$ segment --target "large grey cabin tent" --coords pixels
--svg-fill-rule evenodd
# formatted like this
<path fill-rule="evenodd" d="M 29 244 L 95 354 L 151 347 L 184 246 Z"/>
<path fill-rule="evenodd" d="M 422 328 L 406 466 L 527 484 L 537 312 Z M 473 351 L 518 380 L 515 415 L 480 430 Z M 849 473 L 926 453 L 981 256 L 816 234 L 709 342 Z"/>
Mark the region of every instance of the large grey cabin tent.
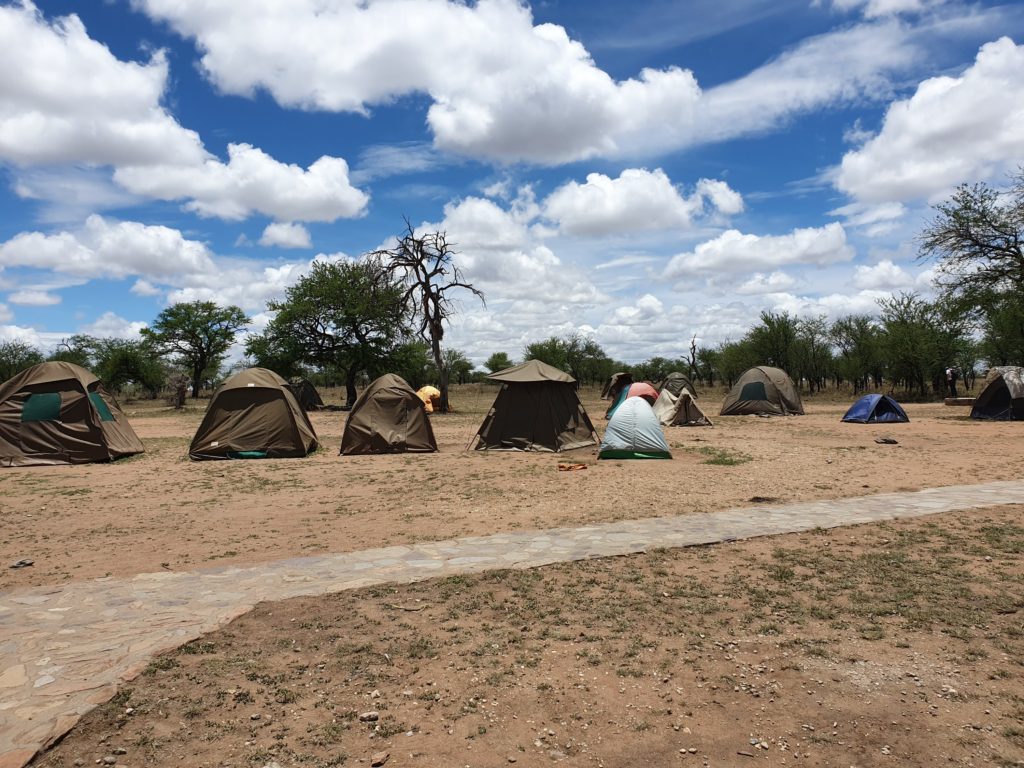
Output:
<path fill-rule="evenodd" d="M 792 379 L 782 369 L 765 366 L 758 366 L 749 369 L 743 373 L 727 395 L 720 411 L 720 415 L 803 415 L 804 411 L 799 393 Z"/>
<path fill-rule="evenodd" d="M 1004 366 L 991 369 L 983 389 L 975 401 L 969 417 L 976 419 L 995 420 L 1024 420 L 1024 367 Z"/>
<path fill-rule="evenodd" d="M 598 459 L 672 459 L 671 453 L 661 427 L 652 407 L 643 397 L 632 397 L 626 399 L 615 411 L 609 421 L 601 443 Z"/>
<path fill-rule="evenodd" d="M 144 448 L 116 401 L 90 371 L 71 363 L 52 360 L 27 368 L 0 385 L 0 465 L 5 467 L 103 462 L 144 452 Z"/>
<path fill-rule="evenodd" d="M 689 389 L 683 387 L 677 396 L 667 387 L 662 389 L 653 407 L 654 412 L 662 426 L 713 426 L 710 421 L 699 407 L 695 401 L 695 397 Z"/>
<path fill-rule="evenodd" d="M 597 445 L 597 437 L 592 423 L 577 394 L 574 378 L 560 370 L 537 360 L 530 360 L 520 364 L 489 375 L 488 379 L 501 383 L 501 387 L 475 438 L 477 450 L 562 451 Z"/>
<path fill-rule="evenodd" d="M 293 458 L 306 456 L 317 447 L 317 439 L 311 422 L 282 377 L 266 368 L 249 368 L 227 379 L 214 394 L 190 446 L 189 455 L 192 460 L 268 458 Z"/>
<path fill-rule="evenodd" d="M 438 450 L 436 440 L 422 400 L 404 379 L 394 374 L 386 374 L 373 381 L 355 402 L 348 415 L 342 438 L 340 453 L 346 455 L 418 452 L 433 452 Z"/>

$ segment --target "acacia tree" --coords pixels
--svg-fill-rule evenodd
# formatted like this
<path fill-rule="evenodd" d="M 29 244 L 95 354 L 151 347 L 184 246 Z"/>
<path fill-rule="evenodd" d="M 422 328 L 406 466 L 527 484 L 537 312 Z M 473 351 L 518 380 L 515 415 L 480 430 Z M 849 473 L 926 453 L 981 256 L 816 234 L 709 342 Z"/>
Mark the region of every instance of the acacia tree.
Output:
<path fill-rule="evenodd" d="M 193 301 L 174 304 L 163 311 L 156 319 L 151 327 L 141 329 L 140 334 L 158 355 L 176 354 L 192 376 L 192 397 L 197 398 L 205 375 L 219 366 L 234 341 L 239 330 L 251 322 L 242 309 L 234 305 L 223 307 L 209 301 Z"/>
<path fill-rule="evenodd" d="M 360 371 L 377 371 L 398 343 L 407 339 L 403 298 L 405 286 L 378 257 L 372 255 L 358 262 L 315 262 L 310 272 L 287 289 L 283 300 L 268 302 L 268 309 L 276 314 L 264 333 L 272 342 L 293 344 L 301 353 L 303 362 L 327 369 L 342 369 L 345 374 L 347 401 L 352 406 L 357 398 L 356 381 Z"/>
<path fill-rule="evenodd" d="M 485 362 L 484 365 L 490 373 L 506 369 L 514 364 L 506 352 L 496 352 L 491 354 Z"/>
<path fill-rule="evenodd" d="M 445 232 L 435 232 L 418 235 L 407 219 L 406 229 L 395 247 L 374 252 L 374 256 L 384 260 L 392 272 L 399 276 L 406 287 L 401 302 L 414 321 L 419 323 L 418 334 L 429 343 L 439 377 L 440 403 L 437 410 L 445 414 L 449 411 L 448 390 L 450 370 L 444 358 L 441 342 L 444 336 L 444 327 L 455 307 L 449 293 L 459 289 L 468 290 L 485 304 L 483 293 L 471 284 L 464 281 L 460 270 L 453 259 L 456 253 L 452 244 L 448 243 Z"/>
<path fill-rule="evenodd" d="M 11 340 L 0 342 L 0 381 L 4 381 L 24 369 L 44 361 L 43 356 L 38 349 L 22 341 Z"/>
<path fill-rule="evenodd" d="M 920 259 L 934 259 L 937 263 L 936 283 L 945 304 L 952 312 L 971 318 L 982 333 L 982 351 L 993 364 L 1024 364 L 1024 167 L 1012 176 L 1009 190 L 999 190 L 983 183 L 960 186 L 950 199 L 934 207 L 937 214 L 919 237 Z"/>

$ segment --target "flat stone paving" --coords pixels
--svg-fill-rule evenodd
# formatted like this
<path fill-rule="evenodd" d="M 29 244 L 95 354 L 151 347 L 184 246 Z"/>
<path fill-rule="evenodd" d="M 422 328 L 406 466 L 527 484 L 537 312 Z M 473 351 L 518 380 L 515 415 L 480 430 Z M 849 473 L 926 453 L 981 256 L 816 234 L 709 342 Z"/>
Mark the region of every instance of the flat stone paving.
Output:
<path fill-rule="evenodd" d="M 710 513 L 625 521 L 584 527 L 507 533 L 338 554 L 290 559 L 246 568 L 220 568 L 181 573 L 147 573 L 128 579 L 103 579 L 0 593 L 0 768 L 20 768 L 66 732 L 90 709 L 111 699 L 119 684 L 138 675 L 153 657 L 226 624 L 263 601 L 330 593 L 383 583 L 404 583 L 442 576 L 505 568 L 528 568 L 558 562 L 634 553 L 653 548 L 671 548 L 1009 504 L 1024 504 L 1023 480 L 775 506 L 755 506 Z"/>

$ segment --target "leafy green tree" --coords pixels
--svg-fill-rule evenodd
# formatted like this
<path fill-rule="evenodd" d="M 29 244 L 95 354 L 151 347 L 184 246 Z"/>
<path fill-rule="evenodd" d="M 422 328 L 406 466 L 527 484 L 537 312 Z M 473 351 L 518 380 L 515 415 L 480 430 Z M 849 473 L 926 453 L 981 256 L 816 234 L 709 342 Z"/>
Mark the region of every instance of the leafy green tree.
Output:
<path fill-rule="evenodd" d="M 449 348 L 444 350 L 443 356 L 445 365 L 456 382 L 460 384 L 465 384 L 470 377 L 474 367 L 473 363 L 468 359 L 464 353 L 458 350 Z"/>
<path fill-rule="evenodd" d="M 246 367 L 262 367 L 273 371 L 287 379 L 307 375 L 302 363 L 303 351 L 297 339 L 286 336 L 282 337 L 266 332 L 249 335 L 245 341 Z"/>
<path fill-rule="evenodd" d="M 704 385 L 710 387 L 714 386 L 716 378 L 720 376 L 721 354 L 720 350 L 706 347 L 698 347 L 694 353 L 694 372 Z"/>
<path fill-rule="evenodd" d="M 867 314 L 843 316 L 833 323 L 829 332 L 829 339 L 838 351 L 834 364 L 837 375 L 852 383 L 855 393 L 867 390 L 870 382 L 877 388 L 881 387 L 884 368 L 882 345 L 883 334 L 878 323 Z"/>
<path fill-rule="evenodd" d="M 197 399 L 204 377 L 215 374 L 234 341 L 239 330 L 251 322 L 242 309 L 236 306 L 220 307 L 211 301 L 193 301 L 174 304 L 163 311 L 156 319 L 151 327 L 142 329 L 141 336 L 161 356 L 176 355 L 181 364 L 192 373 L 192 397 Z"/>
<path fill-rule="evenodd" d="M 961 185 L 949 200 L 935 206 L 936 215 L 919 237 L 920 254 L 923 259 L 934 259 L 938 265 L 936 283 L 944 295 L 962 308 L 971 309 L 984 308 L 993 297 L 1009 293 L 1024 295 L 1024 168 L 1013 175 L 1010 190 L 1003 191 L 984 184 Z"/>
<path fill-rule="evenodd" d="M 97 338 L 82 334 L 77 334 L 61 341 L 48 359 L 54 361 L 68 362 L 88 369 L 93 367 L 94 363 L 93 355 Z"/>
<path fill-rule="evenodd" d="M 921 396 L 928 395 L 929 386 L 934 393 L 943 393 L 945 386 L 945 368 L 969 358 L 971 350 L 968 322 L 962 317 L 954 317 L 942 303 L 933 304 L 921 299 L 916 293 L 903 293 L 879 301 L 884 335 L 882 345 L 890 379 L 896 384 L 902 384 L 908 392 L 916 390 Z"/>
<path fill-rule="evenodd" d="M 980 322 L 981 338 L 979 349 L 979 354 L 992 365 L 1024 365 L 1024 294 L 1008 292 L 992 299 L 986 308 Z"/>
<path fill-rule="evenodd" d="M 484 365 L 490 373 L 505 369 L 515 364 L 513 362 L 505 352 L 495 352 L 489 356 Z"/>
<path fill-rule="evenodd" d="M 794 373 L 798 381 L 807 380 L 810 392 L 823 390 L 833 367 L 833 356 L 829 339 L 829 329 L 826 316 L 822 315 L 814 318 L 801 318 L 796 321 L 797 337 L 796 357 Z"/>
<path fill-rule="evenodd" d="M 414 339 L 399 344 L 386 356 L 384 364 L 388 372 L 396 373 L 408 382 L 414 390 L 436 381 L 436 368 L 433 362 L 429 345 L 420 339 Z M 371 375 L 377 374 L 376 369 Z"/>
<path fill-rule="evenodd" d="M 31 366 L 44 362 L 44 357 L 38 349 L 22 341 L 10 340 L 0 342 L 0 381 L 5 381 L 17 373 Z"/>
<path fill-rule="evenodd" d="M 528 344 L 523 351 L 523 360 L 535 359 L 564 371 L 569 369 L 567 344 L 561 339 L 553 336 L 545 340 Z"/>
<path fill-rule="evenodd" d="M 159 358 L 147 344 L 139 341 L 120 339 L 102 339 L 97 347 L 94 372 L 111 390 L 122 391 L 126 385 L 133 383 L 145 389 L 151 397 L 156 397 L 166 382 L 167 373 Z"/>
<path fill-rule="evenodd" d="M 316 262 L 309 273 L 287 289 L 283 300 L 268 302 L 268 309 L 276 313 L 265 334 L 278 341 L 292 339 L 302 351 L 302 362 L 327 370 L 338 370 L 344 373 L 348 404 L 353 404 L 357 398 L 356 383 L 360 371 L 372 373 L 378 370 L 394 349 L 408 338 L 407 315 L 404 300 L 406 288 L 403 281 L 378 257 L 372 255 L 357 262 Z"/>
<path fill-rule="evenodd" d="M 797 359 L 798 333 L 798 319 L 786 312 L 776 313 L 766 311 L 761 313 L 759 325 L 753 327 L 746 336 L 747 342 L 758 362 L 753 365 L 766 365 L 780 368 L 791 375 L 795 373 Z"/>
<path fill-rule="evenodd" d="M 749 340 L 746 338 L 738 342 L 725 342 L 718 347 L 719 373 L 720 377 L 731 387 L 744 371 L 763 362 Z"/>
<path fill-rule="evenodd" d="M 524 350 L 524 359 L 537 359 L 569 373 L 580 383 L 603 383 L 614 372 L 616 364 L 594 340 L 573 333 L 564 338 L 552 337 L 542 341 L 529 344 Z"/>
<path fill-rule="evenodd" d="M 455 308 L 450 294 L 459 290 L 468 291 L 484 304 L 484 294 L 464 279 L 454 259 L 456 253 L 444 232 L 435 232 L 418 235 L 407 219 L 406 230 L 394 248 L 377 251 L 373 255 L 384 260 L 390 270 L 400 276 L 405 286 L 402 298 L 403 305 L 418 325 L 418 335 L 429 343 L 438 375 L 438 388 L 441 394 L 438 409 L 441 413 L 448 413 L 448 390 L 450 371 L 446 364 L 442 346 L 444 327 Z"/>
<path fill-rule="evenodd" d="M 950 199 L 936 206 L 936 215 L 919 237 L 921 258 L 936 261 L 936 286 L 941 290 L 940 299 L 950 318 L 968 317 L 982 337 L 978 352 L 992 364 L 1024 364 L 1024 167 L 1012 175 L 1009 189 L 998 189 L 982 183 L 960 186 Z"/>

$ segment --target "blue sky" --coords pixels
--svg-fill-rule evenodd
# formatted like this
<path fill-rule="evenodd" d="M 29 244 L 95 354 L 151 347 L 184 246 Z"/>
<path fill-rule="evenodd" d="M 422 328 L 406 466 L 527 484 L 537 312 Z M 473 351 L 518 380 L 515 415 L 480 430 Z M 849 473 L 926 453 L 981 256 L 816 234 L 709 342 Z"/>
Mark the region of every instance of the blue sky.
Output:
<path fill-rule="evenodd" d="M 740 337 L 764 309 L 833 318 L 853 312 L 875 313 L 877 298 L 902 290 L 930 291 L 930 265 L 917 262 L 914 240 L 934 205 L 961 182 L 1001 183 L 1024 159 L 1024 8 L 1017 4 L 931 0 L 564 1 L 455 3 L 442 0 L 127 0 L 0 2 L 0 335 L 49 347 L 76 332 L 131 337 L 171 302 L 204 299 L 243 306 L 258 332 L 268 320 L 265 308 L 318 259 L 349 259 L 388 243 L 408 219 L 419 227 L 446 230 L 466 277 L 487 294 L 486 308 L 465 297 L 447 340 L 478 363 L 497 350 L 517 358 L 528 342 L 575 331 L 592 337 L 614 356 L 629 362 L 684 353 L 692 336 L 709 345 Z"/>

